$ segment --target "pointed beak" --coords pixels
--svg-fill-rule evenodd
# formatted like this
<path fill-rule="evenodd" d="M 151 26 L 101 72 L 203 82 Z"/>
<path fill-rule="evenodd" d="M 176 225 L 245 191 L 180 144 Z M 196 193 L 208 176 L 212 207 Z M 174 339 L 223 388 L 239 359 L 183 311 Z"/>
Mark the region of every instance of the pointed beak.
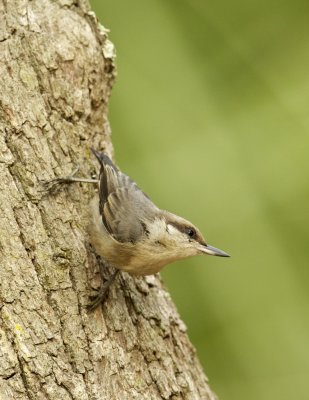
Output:
<path fill-rule="evenodd" d="M 230 255 L 223 251 L 219 249 L 209 245 L 201 245 L 199 248 L 202 252 L 208 255 L 224 257 L 230 257 Z"/>

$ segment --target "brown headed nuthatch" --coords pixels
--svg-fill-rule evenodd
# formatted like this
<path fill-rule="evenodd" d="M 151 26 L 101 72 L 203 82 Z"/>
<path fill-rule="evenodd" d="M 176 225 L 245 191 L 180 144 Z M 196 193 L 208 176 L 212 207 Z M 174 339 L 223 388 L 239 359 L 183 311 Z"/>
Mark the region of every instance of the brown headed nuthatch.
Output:
<path fill-rule="evenodd" d="M 125 271 L 130 274 L 140 276 L 153 274 L 159 272 L 165 265 L 174 261 L 200 254 L 227 257 L 228 254 L 207 244 L 199 230 L 190 222 L 181 217 L 164 210 L 159 209 L 142 190 L 138 187 L 136 183 L 118 169 L 106 154 L 91 150 L 101 165 L 99 180 L 99 194 L 91 201 L 91 222 L 89 226 L 89 231 L 92 244 L 99 255 L 112 266 L 116 268 L 116 271 L 109 281 L 102 286 L 99 294 L 90 307 L 95 308 L 107 294 L 107 290 L 119 271 Z M 90 179 L 66 178 L 62 182 L 83 181 L 81 182 L 98 182 Z"/>

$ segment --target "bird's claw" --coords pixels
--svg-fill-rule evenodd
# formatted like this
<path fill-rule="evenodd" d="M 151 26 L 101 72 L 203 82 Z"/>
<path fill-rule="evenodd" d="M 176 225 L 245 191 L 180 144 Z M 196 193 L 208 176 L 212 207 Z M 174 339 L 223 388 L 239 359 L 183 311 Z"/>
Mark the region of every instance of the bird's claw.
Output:
<path fill-rule="evenodd" d="M 57 190 L 61 184 L 66 184 L 74 182 L 73 178 L 79 170 L 78 166 L 69 176 L 63 177 L 59 177 L 49 180 L 41 180 L 40 182 L 42 186 L 42 190 L 40 191 L 47 192 L 53 192 Z"/>
<path fill-rule="evenodd" d="M 97 295 L 89 297 L 93 300 L 87 305 L 87 310 L 92 311 L 105 301 L 109 291 L 109 289 L 112 283 L 113 283 L 119 272 L 118 268 L 109 279 L 108 281 L 104 282 L 101 286 Z"/>

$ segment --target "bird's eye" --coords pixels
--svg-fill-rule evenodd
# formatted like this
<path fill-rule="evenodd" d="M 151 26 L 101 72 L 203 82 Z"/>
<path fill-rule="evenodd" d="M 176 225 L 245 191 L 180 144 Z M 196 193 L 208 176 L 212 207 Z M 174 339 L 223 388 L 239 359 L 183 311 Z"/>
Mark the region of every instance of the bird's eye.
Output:
<path fill-rule="evenodd" d="M 192 238 L 193 237 L 196 235 L 196 231 L 193 229 L 192 228 L 188 228 L 186 232 L 188 236 Z"/>

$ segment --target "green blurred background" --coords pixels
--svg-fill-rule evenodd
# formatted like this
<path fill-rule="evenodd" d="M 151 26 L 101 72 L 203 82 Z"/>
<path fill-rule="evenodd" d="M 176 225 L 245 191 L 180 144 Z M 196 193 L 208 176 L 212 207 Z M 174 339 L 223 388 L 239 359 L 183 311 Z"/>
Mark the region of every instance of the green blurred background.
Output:
<path fill-rule="evenodd" d="M 91 2 L 102 24 L 112 30 L 110 36 L 117 49 L 118 78 L 112 94 L 110 116 L 117 162 L 151 197 L 158 205 L 186 217 L 199 226 L 209 243 L 231 253 L 232 259 L 198 257 L 171 265 L 164 270 L 163 276 L 194 343 L 214 390 L 221 400 L 309 400 L 308 224 L 309 166 L 309 2 L 298 0 L 283 1 L 269 0 L 236 1 L 168 0 L 96 0 Z"/>

